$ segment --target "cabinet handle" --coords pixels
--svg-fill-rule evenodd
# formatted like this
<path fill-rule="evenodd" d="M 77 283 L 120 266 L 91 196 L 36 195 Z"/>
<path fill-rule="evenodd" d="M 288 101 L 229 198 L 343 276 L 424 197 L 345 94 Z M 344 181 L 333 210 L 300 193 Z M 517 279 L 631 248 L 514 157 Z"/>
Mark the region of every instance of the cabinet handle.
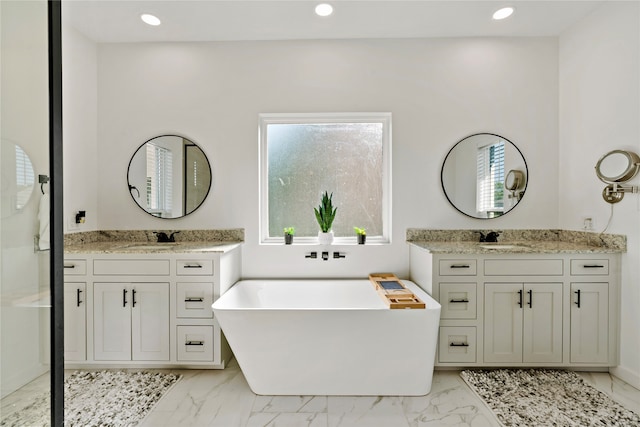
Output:
<path fill-rule="evenodd" d="M 604 265 L 592 264 L 586 264 L 582 266 L 584 267 L 582 268 L 602 268 L 606 267 Z"/>
<path fill-rule="evenodd" d="M 452 303 L 469 303 L 469 300 L 467 299 L 450 299 L 449 302 Z"/>
<path fill-rule="evenodd" d="M 189 297 L 185 299 L 185 302 L 204 302 L 204 298 L 200 297 L 201 298 L 193 298 Z"/>
<path fill-rule="evenodd" d="M 126 307 L 127 302 L 126 297 L 126 295 L 128 291 L 125 289 L 123 289 L 123 307 Z"/>
<path fill-rule="evenodd" d="M 532 307 L 532 290 L 528 290 L 529 300 L 528 304 L 531 309 Z"/>
<path fill-rule="evenodd" d="M 64 268 L 67 269 L 67 268 L 71 269 L 75 268 L 75 265 L 73 264 L 64 264 Z"/>
<path fill-rule="evenodd" d="M 469 347 L 469 344 L 465 343 L 450 343 L 450 347 Z"/>
<path fill-rule="evenodd" d="M 518 291 L 519 297 L 519 299 L 518 304 L 521 309 L 523 306 L 523 291 L 521 290 Z"/>
<path fill-rule="evenodd" d="M 202 268 L 202 265 L 198 264 L 185 264 L 183 268 Z"/>
<path fill-rule="evenodd" d="M 204 341 L 186 341 L 185 345 L 190 346 L 202 346 L 204 345 Z"/>
<path fill-rule="evenodd" d="M 466 264 L 454 264 L 450 266 L 451 269 L 455 269 L 470 268 L 470 265 Z"/>
<path fill-rule="evenodd" d="M 136 293 L 135 289 L 132 289 L 132 307 L 135 307 L 136 305 L 136 298 L 135 300 Z"/>
<path fill-rule="evenodd" d="M 575 303 L 579 309 L 581 305 L 581 292 L 582 291 L 578 290 L 577 291 L 573 293 L 577 294 L 577 301 Z"/>
<path fill-rule="evenodd" d="M 77 289 L 77 307 L 80 307 L 80 305 L 82 302 L 80 298 L 80 296 L 83 291 L 81 289 Z"/>

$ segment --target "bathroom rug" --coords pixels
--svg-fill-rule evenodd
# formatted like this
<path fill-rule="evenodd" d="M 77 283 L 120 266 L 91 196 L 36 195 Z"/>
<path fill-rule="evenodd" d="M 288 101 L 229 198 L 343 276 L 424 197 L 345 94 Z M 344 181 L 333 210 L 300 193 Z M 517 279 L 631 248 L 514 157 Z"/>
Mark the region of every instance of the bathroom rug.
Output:
<path fill-rule="evenodd" d="M 497 369 L 495 370 L 464 370 L 459 374 L 469 386 L 485 403 L 503 426 L 564 426 L 568 427 L 599 426 L 616 426 L 623 427 L 640 426 L 640 416 L 624 407 L 587 383 L 573 371 L 538 369 L 519 370 L 515 369 Z"/>
<path fill-rule="evenodd" d="M 77 426 L 88 427 L 92 426 L 109 427 L 136 426 L 150 412 L 160 399 L 182 377 L 176 374 L 151 371 L 117 371 L 104 370 L 100 371 L 76 371 L 66 378 L 64 386 L 65 426 Z M 37 395 L 27 406 L 2 418 L 0 426 L 14 427 L 33 426 L 50 426 L 50 397 L 48 391 Z"/>

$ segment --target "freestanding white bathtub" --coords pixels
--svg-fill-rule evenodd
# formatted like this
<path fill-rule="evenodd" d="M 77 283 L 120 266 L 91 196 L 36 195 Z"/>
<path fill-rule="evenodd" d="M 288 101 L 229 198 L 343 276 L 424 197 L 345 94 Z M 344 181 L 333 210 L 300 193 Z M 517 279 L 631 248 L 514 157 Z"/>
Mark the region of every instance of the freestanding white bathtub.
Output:
<path fill-rule="evenodd" d="M 368 280 L 245 280 L 237 283 L 213 304 L 213 311 L 230 345 L 251 389 L 259 395 L 398 395 L 415 396 L 428 394 L 431 387 L 441 306 L 413 282 L 402 280 L 404 284 L 426 303 L 426 309 L 388 309 Z"/>

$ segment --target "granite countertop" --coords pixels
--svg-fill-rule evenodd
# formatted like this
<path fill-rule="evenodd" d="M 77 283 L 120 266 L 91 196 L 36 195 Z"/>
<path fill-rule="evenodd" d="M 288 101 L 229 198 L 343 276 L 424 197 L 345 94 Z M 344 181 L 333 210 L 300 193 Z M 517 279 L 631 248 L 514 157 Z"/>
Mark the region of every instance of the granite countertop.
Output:
<path fill-rule="evenodd" d="M 239 246 L 242 242 L 217 242 L 189 242 L 167 243 L 139 242 L 97 242 L 65 246 L 65 254 L 89 253 L 94 254 L 109 254 L 113 253 L 130 254 L 139 254 L 162 253 L 166 254 L 179 253 L 224 253 L 234 249 Z"/>
<path fill-rule="evenodd" d="M 223 253 L 233 250 L 244 242 L 244 229 L 231 229 L 229 230 L 181 230 L 179 234 L 174 235 L 177 242 L 158 243 L 153 231 L 147 230 L 139 230 L 121 231 L 117 230 L 103 231 L 95 231 L 65 235 L 65 243 L 64 248 L 65 254 L 78 254 L 82 253 L 101 254 L 144 254 L 161 253 L 165 254 L 186 253 Z"/>
<path fill-rule="evenodd" d="M 407 233 L 407 242 L 430 252 L 440 254 L 599 254 L 622 253 L 626 252 L 626 236 L 618 235 L 561 230 L 502 230 L 498 243 L 478 242 L 479 232 L 474 230 L 443 230 L 409 229 Z M 490 230 L 480 230 L 485 234 Z"/>

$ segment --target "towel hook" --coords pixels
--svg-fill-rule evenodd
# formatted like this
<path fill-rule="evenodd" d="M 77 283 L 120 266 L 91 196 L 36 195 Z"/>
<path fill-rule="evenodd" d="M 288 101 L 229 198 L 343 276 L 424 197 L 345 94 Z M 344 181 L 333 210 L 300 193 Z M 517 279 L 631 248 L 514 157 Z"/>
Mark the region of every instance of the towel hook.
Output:
<path fill-rule="evenodd" d="M 42 194 L 45 194 L 43 186 L 44 186 L 44 184 L 48 183 L 50 179 L 47 175 L 38 175 L 38 181 L 40 184 L 40 186 Z"/>

